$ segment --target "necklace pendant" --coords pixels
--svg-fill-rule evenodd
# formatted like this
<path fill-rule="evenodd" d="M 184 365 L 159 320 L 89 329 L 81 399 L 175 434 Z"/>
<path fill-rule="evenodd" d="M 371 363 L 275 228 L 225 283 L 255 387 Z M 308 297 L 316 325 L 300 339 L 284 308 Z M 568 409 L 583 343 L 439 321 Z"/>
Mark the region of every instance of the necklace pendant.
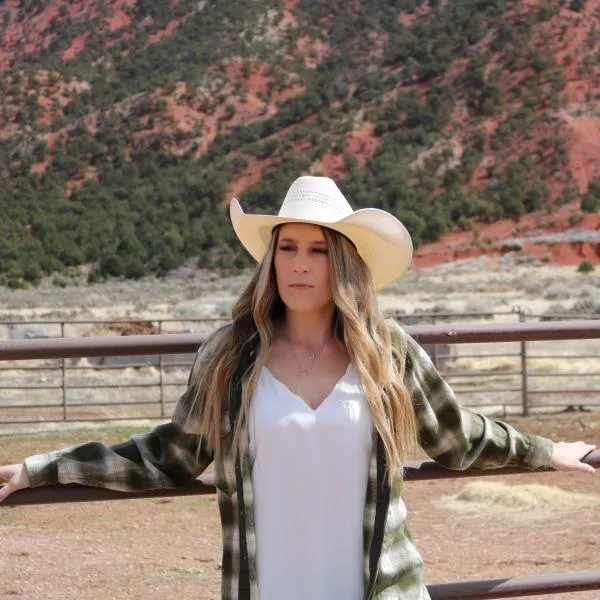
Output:
<path fill-rule="evenodd" d="M 314 360 L 315 360 L 316 356 L 315 352 L 311 352 L 307 353 L 308 357 L 311 361 Z"/>

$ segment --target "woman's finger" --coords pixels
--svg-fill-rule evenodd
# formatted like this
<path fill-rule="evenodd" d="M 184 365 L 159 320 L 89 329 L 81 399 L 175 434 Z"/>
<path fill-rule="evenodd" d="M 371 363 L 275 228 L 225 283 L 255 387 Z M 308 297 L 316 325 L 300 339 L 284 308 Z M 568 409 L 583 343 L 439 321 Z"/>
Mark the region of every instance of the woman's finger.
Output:
<path fill-rule="evenodd" d="M 575 470 L 584 472 L 589 473 L 594 473 L 596 469 L 592 466 L 579 460 L 573 460 L 571 461 L 565 461 L 564 468 L 570 470 Z"/>
<path fill-rule="evenodd" d="M 580 470 L 584 472 L 591 473 L 595 473 L 595 468 L 588 464 L 579 462 L 580 468 Z"/>

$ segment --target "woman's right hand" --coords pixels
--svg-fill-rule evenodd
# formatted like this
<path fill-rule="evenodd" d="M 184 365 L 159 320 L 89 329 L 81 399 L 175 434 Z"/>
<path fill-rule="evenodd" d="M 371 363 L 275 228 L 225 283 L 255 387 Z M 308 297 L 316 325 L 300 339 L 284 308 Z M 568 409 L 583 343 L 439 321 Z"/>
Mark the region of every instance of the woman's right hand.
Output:
<path fill-rule="evenodd" d="M 10 494 L 18 490 L 26 488 L 30 486 L 29 477 L 25 465 L 22 463 L 3 466 L 0 466 L 0 502 L 4 501 Z"/>

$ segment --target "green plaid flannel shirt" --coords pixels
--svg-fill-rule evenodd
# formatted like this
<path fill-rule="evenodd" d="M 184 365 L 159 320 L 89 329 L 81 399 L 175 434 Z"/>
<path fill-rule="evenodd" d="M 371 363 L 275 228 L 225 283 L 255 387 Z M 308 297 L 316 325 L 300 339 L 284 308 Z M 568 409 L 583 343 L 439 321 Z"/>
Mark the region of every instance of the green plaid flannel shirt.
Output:
<path fill-rule="evenodd" d="M 116 445 L 92 442 L 54 452 L 28 457 L 25 462 L 32 486 L 76 483 L 127 491 L 172 488 L 193 480 L 213 462 L 222 530 L 222 599 L 227 600 L 257 600 L 259 596 L 255 566 L 256 544 L 250 462 L 247 448 L 241 459 L 235 457 L 231 450 L 232 434 L 241 399 L 242 374 L 255 356 L 255 348 L 242 348 L 239 367 L 232 381 L 228 410 L 222 421 L 222 445 L 218 454 L 213 454 L 194 431 L 194 423 L 188 422 L 189 405 L 195 394 L 194 374 L 203 362 L 205 344 L 199 351 L 190 375 L 187 389 L 177 402 L 171 421 Z M 510 425 L 489 419 L 459 405 L 451 389 L 441 377 L 427 353 L 390 318 L 388 323 L 405 362 L 405 383 L 411 396 L 416 414 L 421 445 L 430 457 L 450 469 L 495 468 L 507 465 L 520 465 L 534 469 L 546 466 L 550 460 L 553 443 L 548 439 L 519 433 Z M 385 454 L 380 435 L 374 430 L 372 451 L 364 512 L 363 530 L 364 538 L 363 567 L 365 599 L 390 600 L 427 600 L 429 596 L 424 581 L 423 562 L 411 539 L 406 523 L 406 508 L 401 498 L 402 474 L 398 473 L 391 487 L 384 478 Z"/>

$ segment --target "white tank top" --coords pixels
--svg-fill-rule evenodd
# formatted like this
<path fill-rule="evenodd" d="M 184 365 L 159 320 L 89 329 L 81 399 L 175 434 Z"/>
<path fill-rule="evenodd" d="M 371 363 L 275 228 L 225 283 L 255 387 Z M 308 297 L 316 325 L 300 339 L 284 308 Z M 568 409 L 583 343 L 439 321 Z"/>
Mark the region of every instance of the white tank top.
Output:
<path fill-rule="evenodd" d="M 363 596 L 363 517 L 372 440 L 372 422 L 367 402 L 353 366 L 349 364 L 345 373 L 315 411 L 264 368 L 251 402 L 249 421 L 249 447 L 252 465 L 256 539 L 256 564 L 260 600 L 361 600 Z"/>

